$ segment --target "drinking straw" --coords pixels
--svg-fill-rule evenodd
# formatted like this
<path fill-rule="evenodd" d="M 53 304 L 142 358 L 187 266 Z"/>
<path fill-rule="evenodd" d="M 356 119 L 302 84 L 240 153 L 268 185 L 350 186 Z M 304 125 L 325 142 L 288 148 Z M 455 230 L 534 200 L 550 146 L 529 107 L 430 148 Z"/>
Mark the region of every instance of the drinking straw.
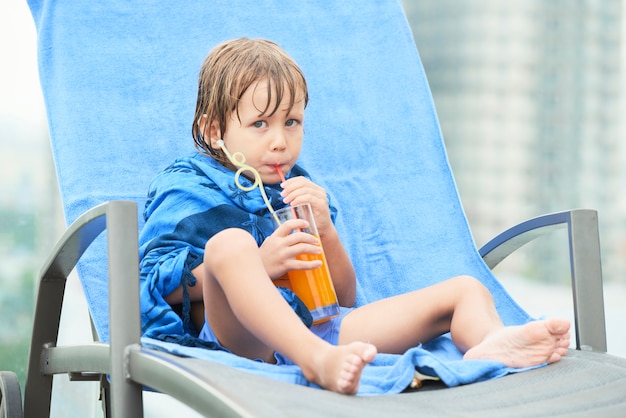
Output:
<path fill-rule="evenodd" d="M 262 197 L 271 214 L 279 225 L 281 224 L 274 210 L 267 197 L 261 177 L 257 170 L 249 165 L 245 164 L 246 159 L 243 153 L 239 152 L 232 154 L 226 148 L 223 140 L 220 139 L 217 143 L 232 164 L 239 168 L 235 174 L 235 182 L 238 188 L 247 192 L 252 190 L 257 187 L 259 188 Z M 252 185 L 248 187 L 241 184 L 240 179 L 241 174 L 246 171 L 252 173 L 254 180 Z M 284 177 L 281 172 L 281 176 L 284 182 Z"/>
<path fill-rule="evenodd" d="M 275 165 L 274 168 L 277 172 L 282 182 L 285 182 L 285 177 L 279 165 Z M 289 205 L 291 209 L 292 214 L 294 219 L 297 219 L 298 217 L 296 212 L 294 208 Z"/>
<path fill-rule="evenodd" d="M 275 165 L 274 167 L 278 174 L 281 180 L 281 182 L 285 182 L 285 177 L 281 170 L 279 165 Z"/>

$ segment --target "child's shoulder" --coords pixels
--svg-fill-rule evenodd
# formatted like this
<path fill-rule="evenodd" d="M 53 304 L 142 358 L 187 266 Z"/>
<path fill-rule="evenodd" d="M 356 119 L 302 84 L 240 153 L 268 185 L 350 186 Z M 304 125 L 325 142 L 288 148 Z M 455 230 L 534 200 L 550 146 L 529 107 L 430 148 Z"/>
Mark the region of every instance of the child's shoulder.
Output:
<path fill-rule="evenodd" d="M 209 167 L 211 158 L 199 154 L 193 154 L 186 156 L 177 158 L 167 166 L 156 173 L 151 182 L 150 189 L 156 188 L 163 189 L 171 186 L 174 187 L 179 184 L 198 181 L 200 177 L 204 178 L 207 177 L 207 171 L 212 169 Z"/>
<path fill-rule="evenodd" d="M 208 169 L 214 169 L 218 163 L 212 158 L 196 152 L 196 153 L 177 158 L 171 164 L 161 171 L 160 175 L 166 175 L 170 173 L 190 173 L 199 174 L 206 171 Z"/>

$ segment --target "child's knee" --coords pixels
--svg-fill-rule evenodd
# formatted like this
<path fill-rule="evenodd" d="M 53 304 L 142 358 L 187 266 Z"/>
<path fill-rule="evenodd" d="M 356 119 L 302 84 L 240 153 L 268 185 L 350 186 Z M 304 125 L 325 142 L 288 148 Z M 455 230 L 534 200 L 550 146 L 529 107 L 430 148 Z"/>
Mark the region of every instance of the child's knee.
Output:
<path fill-rule="evenodd" d="M 461 275 L 463 276 L 458 276 L 453 279 L 457 281 L 459 286 L 463 287 L 467 292 L 473 292 L 490 293 L 486 286 L 482 282 L 476 278 L 472 276 L 466 275 Z"/>
<path fill-rule="evenodd" d="M 208 240 L 205 246 L 205 262 L 210 261 L 221 261 L 226 260 L 235 255 L 240 255 L 248 251 L 258 251 L 257 243 L 251 234 L 244 230 L 239 228 L 230 228 L 220 231 Z"/>

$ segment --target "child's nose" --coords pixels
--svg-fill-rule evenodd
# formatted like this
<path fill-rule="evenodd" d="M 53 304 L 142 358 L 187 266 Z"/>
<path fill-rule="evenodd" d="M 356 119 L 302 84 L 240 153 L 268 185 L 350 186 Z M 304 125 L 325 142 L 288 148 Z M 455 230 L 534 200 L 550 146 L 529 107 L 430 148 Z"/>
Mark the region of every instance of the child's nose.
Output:
<path fill-rule="evenodd" d="M 283 129 L 277 129 L 274 133 L 272 137 L 271 144 L 271 149 L 275 151 L 276 150 L 280 150 L 285 149 L 287 145 L 286 134 Z"/>

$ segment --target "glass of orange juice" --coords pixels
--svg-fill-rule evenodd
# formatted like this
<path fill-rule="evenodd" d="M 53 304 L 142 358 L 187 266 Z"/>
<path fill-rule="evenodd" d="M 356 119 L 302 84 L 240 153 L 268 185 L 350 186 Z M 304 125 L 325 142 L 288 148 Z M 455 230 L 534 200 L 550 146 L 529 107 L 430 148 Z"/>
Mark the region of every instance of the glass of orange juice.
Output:
<path fill-rule="evenodd" d="M 311 313 L 314 325 L 327 321 L 331 318 L 339 315 L 340 311 L 336 294 L 330 275 L 323 250 L 318 254 L 299 254 L 297 258 L 303 260 L 322 260 L 322 266 L 309 270 L 293 270 L 288 272 L 289 283 L 291 288 L 305 304 Z M 309 227 L 300 231 L 314 235 L 319 239 L 318 233 L 310 204 L 307 203 L 293 206 L 289 206 L 275 211 L 276 220 L 281 224 L 290 219 L 304 219 L 309 223 Z"/>

